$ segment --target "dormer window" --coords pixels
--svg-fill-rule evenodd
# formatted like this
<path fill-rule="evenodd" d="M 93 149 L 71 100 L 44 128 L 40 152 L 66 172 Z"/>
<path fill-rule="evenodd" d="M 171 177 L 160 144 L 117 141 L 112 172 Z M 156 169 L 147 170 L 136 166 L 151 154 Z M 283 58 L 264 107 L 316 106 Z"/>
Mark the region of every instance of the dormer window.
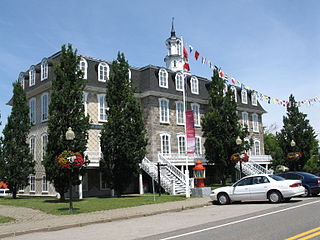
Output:
<path fill-rule="evenodd" d="M 79 71 L 80 69 L 83 73 L 83 79 L 87 79 L 87 65 L 88 67 L 87 62 L 84 58 L 81 58 L 79 64 Z"/>
<path fill-rule="evenodd" d="M 132 74 L 131 70 L 129 68 L 128 70 L 128 74 L 129 82 L 131 82 Z"/>
<path fill-rule="evenodd" d="M 107 63 L 102 62 L 102 63 L 99 64 L 98 69 L 98 81 L 105 82 L 106 82 L 106 81 L 109 77 L 109 67 Z"/>
<path fill-rule="evenodd" d="M 226 94 L 228 90 L 228 86 L 225 82 L 224 84 L 223 92 L 223 96 L 226 96 Z"/>
<path fill-rule="evenodd" d="M 176 90 L 179 91 L 183 91 L 184 85 L 184 83 L 183 74 L 179 72 L 180 73 L 177 73 L 175 77 L 176 85 Z"/>
<path fill-rule="evenodd" d="M 243 104 L 247 104 L 247 92 L 244 88 L 241 92 L 241 99 Z"/>
<path fill-rule="evenodd" d="M 199 94 L 199 90 L 198 81 L 197 77 L 193 76 L 192 76 L 190 81 L 191 83 L 191 93 L 195 94 Z"/>
<path fill-rule="evenodd" d="M 257 93 L 256 92 L 252 92 L 251 97 L 252 101 L 252 105 L 255 106 L 257 106 Z"/>
<path fill-rule="evenodd" d="M 19 75 L 19 76 L 18 80 L 21 85 L 21 86 L 24 90 L 24 85 L 25 73 L 21 72 Z"/>
<path fill-rule="evenodd" d="M 163 88 L 168 88 L 168 74 L 166 70 L 164 69 L 160 69 L 159 72 L 159 86 Z"/>
<path fill-rule="evenodd" d="M 48 78 L 48 63 L 47 59 L 43 59 L 41 63 L 41 81 L 42 81 Z"/>
<path fill-rule="evenodd" d="M 231 89 L 233 91 L 234 95 L 234 101 L 237 102 L 237 92 L 236 87 L 232 86 Z"/>
<path fill-rule="evenodd" d="M 30 87 L 35 85 L 35 80 L 36 74 L 35 67 L 33 66 L 31 66 L 29 72 L 29 85 Z"/>

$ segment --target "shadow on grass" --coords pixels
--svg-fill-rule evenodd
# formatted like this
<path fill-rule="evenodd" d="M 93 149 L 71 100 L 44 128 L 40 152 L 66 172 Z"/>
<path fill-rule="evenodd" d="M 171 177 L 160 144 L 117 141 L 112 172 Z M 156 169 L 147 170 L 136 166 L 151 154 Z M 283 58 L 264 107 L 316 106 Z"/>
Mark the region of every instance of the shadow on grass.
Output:
<path fill-rule="evenodd" d="M 80 211 L 80 208 L 72 208 L 74 209 L 70 211 L 69 208 L 60 208 L 56 210 L 60 211 L 62 214 L 62 212 L 65 213 L 76 213 Z"/>
<path fill-rule="evenodd" d="M 58 199 L 46 199 L 48 200 L 44 200 L 44 202 L 49 203 L 56 203 L 54 204 L 59 203 L 69 203 L 69 199 L 67 199 L 63 201 L 62 201 Z M 72 199 L 72 202 L 79 202 L 84 201 L 84 199 Z"/>

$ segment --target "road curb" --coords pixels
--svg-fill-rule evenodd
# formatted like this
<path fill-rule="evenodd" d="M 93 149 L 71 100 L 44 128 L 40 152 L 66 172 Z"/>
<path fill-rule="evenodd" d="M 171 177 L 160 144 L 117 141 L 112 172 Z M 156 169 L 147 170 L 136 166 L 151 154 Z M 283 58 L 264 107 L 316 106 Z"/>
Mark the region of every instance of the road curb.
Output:
<path fill-rule="evenodd" d="M 92 221 L 85 222 L 73 224 L 63 225 L 64 226 L 45 227 L 41 228 L 22 231 L 18 231 L 9 233 L 6 233 L 0 234 L 0 239 L 5 238 L 18 236 L 32 233 L 57 231 L 76 227 L 82 227 L 94 224 L 104 223 L 135 218 L 151 216 L 164 213 L 172 212 L 176 212 L 185 211 L 183 210 L 198 208 L 208 206 L 212 204 L 209 200 L 208 202 L 200 204 L 196 204 L 188 206 L 183 206 L 185 205 L 164 210 L 156 210 L 152 212 L 144 213 L 139 213 L 130 215 L 113 217 Z"/>

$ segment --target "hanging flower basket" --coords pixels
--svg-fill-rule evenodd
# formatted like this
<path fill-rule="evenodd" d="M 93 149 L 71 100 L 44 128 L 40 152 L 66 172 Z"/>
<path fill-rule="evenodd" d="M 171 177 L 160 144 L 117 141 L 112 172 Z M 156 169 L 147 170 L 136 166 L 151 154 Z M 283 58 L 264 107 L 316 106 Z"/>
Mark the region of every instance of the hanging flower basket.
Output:
<path fill-rule="evenodd" d="M 287 154 L 287 158 L 288 160 L 292 160 L 294 161 L 298 160 L 302 157 L 302 153 L 300 152 L 290 152 Z"/>
<path fill-rule="evenodd" d="M 247 162 L 249 159 L 249 155 L 245 152 L 239 152 L 241 153 L 236 153 L 231 156 L 230 160 L 234 162 Z"/>
<path fill-rule="evenodd" d="M 80 168 L 84 165 L 87 163 L 84 160 L 84 159 L 81 154 L 77 152 L 77 153 L 72 152 L 72 151 L 65 150 L 58 156 L 57 160 L 62 169 L 67 168 L 67 169 Z"/>

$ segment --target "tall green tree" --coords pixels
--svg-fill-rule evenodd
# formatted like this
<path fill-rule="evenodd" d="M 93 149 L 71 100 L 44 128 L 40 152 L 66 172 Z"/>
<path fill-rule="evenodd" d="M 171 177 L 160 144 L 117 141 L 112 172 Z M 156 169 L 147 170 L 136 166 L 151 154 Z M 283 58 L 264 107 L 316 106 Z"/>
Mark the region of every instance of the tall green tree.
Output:
<path fill-rule="evenodd" d="M 265 154 L 273 156 L 272 157 L 272 163 L 273 169 L 277 169 L 275 168 L 279 165 L 286 165 L 285 154 L 284 154 L 282 149 L 279 145 L 277 136 L 275 134 L 269 133 L 264 133 L 264 140 Z"/>
<path fill-rule="evenodd" d="M 83 73 L 78 67 L 80 58 L 77 54 L 77 50 L 73 51 L 71 43 L 67 47 L 64 44 L 61 49 L 61 55 L 59 61 L 54 63 L 54 71 L 56 76 L 52 83 L 51 100 L 49 106 L 48 135 L 48 141 L 46 155 L 43 162 L 48 180 L 53 183 L 56 190 L 60 195 L 62 201 L 65 199 L 64 194 L 68 189 L 68 184 L 69 170 L 61 170 L 57 162 L 57 156 L 65 150 L 69 150 L 83 154 L 86 149 L 88 135 L 87 131 L 90 126 L 89 121 L 89 117 L 85 116 L 83 100 L 83 93 L 86 82 L 83 78 Z M 65 135 L 69 127 L 71 127 L 75 134 L 75 139 L 71 141 L 66 140 Z M 77 180 L 79 172 L 75 171 L 73 177 L 73 185 L 81 183 Z"/>
<path fill-rule="evenodd" d="M 24 186 L 28 185 L 28 179 L 29 175 L 34 173 L 34 169 L 35 163 L 32 156 L 27 142 L 29 131 L 31 127 L 29 116 L 29 109 L 25 92 L 23 90 L 19 82 L 13 83 L 13 87 L 12 110 L 5 127 L 3 131 L 3 141 L 2 158 L 3 156 L 1 179 L 7 183 L 8 187 L 12 192 L 13 199 L 14 197 L 15 199 L 20 185 Z"/>
<path fill-rule="evenodd" d="M 219 73 L 215 69 L 209 91 L 210 97 L 207 111 L 202 119 L 202 123 L 203 135 L 206 139 L 204 145 L 206 153 L 206 159 L 211 163 L 215 163 L 216 172 L 220 180 L 225 183 L 227 177 L 234 173 L 235 163 L 231 162 L 229 157 L 233 154 L 250 148 L 250 143 L 243 141 L 241 145 L 236 145 L 236 140 L 238 136 L 242 139 L 248 136 L 248 132 L 247 128 L 242 128 L 239 122 L 239 117 L 237 111 L 237 106 L 234 98 L 234 94 L 230 88 L 227 92 L 224 92 L 225 85 L 223 80 L 219 77 Z"/>
<path fill-rule="evenodd" d="M 302 156 L 299 160 L 295 161 L 286 159 L 285 165 L 291 170 L 299 171 L 303 169 L 306 163 L 312 156 L 312 152 L 316 151 L 318 144 L 317 145 L 316 135 L 314 130 L 310 124 L 306 114 L 300 112 L 296 102 L 293 95 L 290 95 L 289 99 L 289 103 L 287 109 L 287 114 L 283 118 L 283 127 L 280 132 L 277 136 L 279 145 L 284 153 L 286 154 L 289 152 L 301 152 Z M 296 145 L 292 147 L 290 143 L 293 139 Z"/>
<path fill-rule="evenodd" d="M 146 132 L 141 109 L 140 102 L 134 97 L 134 89 L 128 75 L 129 66 L 123 53 L 118 53 L 117 60 L 113 60 L 112 67 L 113 74 L 107 82 L 106 91 L 106 101 L 108 107 L 106 111 L 107 120 L 101 133 L 101 147 L 103 155 L 101 162 L 101 169 L 105 174 L 105 178 L 110 188 L 115 189 L 119 197 L 123 193 L 138 173 L 139 169 L 139 164 L 145 156 L 147 143 L 146 136 Z"/>

